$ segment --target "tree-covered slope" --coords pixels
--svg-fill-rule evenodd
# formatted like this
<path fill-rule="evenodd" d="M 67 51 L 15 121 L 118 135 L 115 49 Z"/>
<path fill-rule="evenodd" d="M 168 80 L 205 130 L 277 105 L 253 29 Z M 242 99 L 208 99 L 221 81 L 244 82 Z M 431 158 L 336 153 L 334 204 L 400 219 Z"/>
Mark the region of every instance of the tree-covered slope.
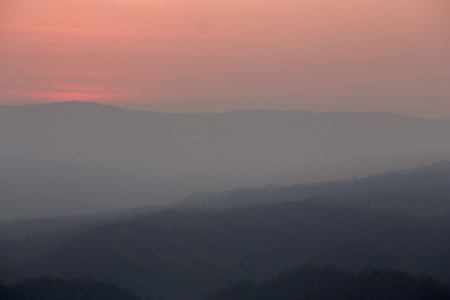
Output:
<path fill-rule="evenodd" d="M 403 215 L 408 214 L 423 217 L 439 215 L 449 216 L 450 202 L 450 164 L 447 160 L 434 164 L 396 172 L 390 172 L 359 179 L 320 183 L 289 186 L 273 186 L 262 188 L 240 188 L 217 194 L 192 195 L 177 205 L 177 209 L 186 210 L 193 209 L 201 211 L 243 207 L 260 204 L 279 203 L 288 200 L 293 200 L 321 204 L 325 206 L 351 207 L 373 212 L 394 215 Z M 64 241 L 89 228 L 149 212 L 157 212 L 152 208 L 142 208 L 126 211 L 118 211 L 113 213 L 65 218 L 51 218 L 28 220 L 17 220 L 13 222 L 4 222 L 0 224 L 0 265 L 28 261 L 35 258 Z"/>
<path fill-rule="evenodd" d="M 280 275 L 273 279 L 256 284 L 249 280 L 244 281 L 232 287 L 221 290 L 206 300 L 298 300 L 302 299 L 315 300 L 348 300 L 352 299 L 367 300 L 389 299 L 394 300 L 445 300 L 450 299 L 450 287 L 439 283 L 427 276 L 413 276 L 403 272 L 391 270 L 375 270 L 354 274 L 340 270 L 332 266 L 325 267 L 304 267 L 300 269 L 291 270 Z"/>
<path fill-rule="evenodd" d="M 26 279 L 11 285 L 0 284 L 0 299 L 5 300 L 106 300 L 141 300 L 141 298 L 126 291 L 120 288 L 115 285 L 104 282 L 95 282 L 84 279 L 64 280 L 56 278 L 47 278 Z"/>
<path fill-rule="evenodd" d="M 293 201 L 305 201 L 315 197 L 321 197 L 320 201 L 324 204 L 336 206 L 343 206 L 359 208 L 379 213 L 396 214 L 411 214 L 421 216 L 427 216 L 442 215 L 450 212 L 450 161 L 442 161 L 436 163 L 412 169 L 382 173 L 363 178 L 285 186 L 274 185 L 258 188 L 238 188 L 219 193 L 194 193 L 176 204 L 177 209 L 220 209 L 236 207 L 243 207 L 251 205 L 276 203 L 288 200 Z M 323 202 L 326 197 L 327 202 Z"/>
<path fill-rule="evenodd" d="M 393 268 L 415 272 L 426 271 L 440 279 L 450 281 L 450 219 L 446 217 L 426 219 L 375 214 L 354 208 L 334 207 L 305 203 L 284 202 L 280 204 L 211 212 L 186 212 L 168 211 L 92 228 L 49 251 L 31 264 L 11 266 L 8 277 L 15 280 L 27 275 L 50 274 L 54 276 L 67 278 L 92 276 L 94 279 L 120 283 L 123 287 L 155 299 L 199 299 L 217 290 L 247 278 L 262 280 L 290 268 L 310 264 L 335 264 L 346 269 L 359 270 L 370 268 Z"/>

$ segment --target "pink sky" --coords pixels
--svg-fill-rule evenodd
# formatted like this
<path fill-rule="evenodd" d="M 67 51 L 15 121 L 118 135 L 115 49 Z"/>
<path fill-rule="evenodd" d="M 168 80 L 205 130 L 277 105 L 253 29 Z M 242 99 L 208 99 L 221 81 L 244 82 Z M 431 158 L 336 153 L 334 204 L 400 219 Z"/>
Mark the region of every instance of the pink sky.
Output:
<path fill-rule="evenodd" d="M 133 108 L 173 112 L 216 111 L 249 108 L 294 109 L 322 111 L 344 110 L 359 111 L 387 111 L 429 117 L 450 117 L 450 2 L 445 0 L 158 0 L 4 0 L 0 4 L 0 104 L 21 104 L 77 100 L 87 100 Z"/>

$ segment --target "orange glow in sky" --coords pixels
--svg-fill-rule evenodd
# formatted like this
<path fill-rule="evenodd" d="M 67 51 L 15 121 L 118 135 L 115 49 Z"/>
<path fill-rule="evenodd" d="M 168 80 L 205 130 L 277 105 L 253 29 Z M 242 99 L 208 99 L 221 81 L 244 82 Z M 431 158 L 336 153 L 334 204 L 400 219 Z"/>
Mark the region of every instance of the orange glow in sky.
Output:
<path fill-rule="evenodd" d="M 0 4 L 0 104 L 19 104 L 76 100 L 96 101 L 129 107 L 173 112 L 218 111 L 247 108 L 295 109 L 325 111 L 338 110 L 369 111 L 388 111 L 430 117 L 450 117 L 450 3 L 444 0 L 214 0 L 4 0 Z"/>

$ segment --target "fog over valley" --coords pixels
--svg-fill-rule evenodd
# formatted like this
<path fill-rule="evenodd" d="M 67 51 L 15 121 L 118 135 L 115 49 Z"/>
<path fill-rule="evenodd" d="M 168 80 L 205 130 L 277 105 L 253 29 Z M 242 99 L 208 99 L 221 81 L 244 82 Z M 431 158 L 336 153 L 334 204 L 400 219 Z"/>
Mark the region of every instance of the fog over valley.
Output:
<path fill-rule="evenodd" d="M 174 114 L 131 110 L 90 102 L 65 102 L 37 105 L 0 106 L 0 299 L 9 300 L 62 299 L 172 300 L 229 299 L 343 299 L 450 299 L 450 218 L 450 120 L 420 118 L 387 113 L 327 112 L 247 110 L 218 113 Z"/>
<path fill-rule="evenodd" d="M 2 208 L 0 218 L 7 219 L 79 214 L 145 206 L 166 205 L 179 200 L 194 192 L 221 191 L 240 186 L 262 186 L 272 184 L 286 185 L 363 176 L 385 171 L 419 166 L 448 158 L 450 151 L 450 119 L 425 119 L 386 113 L 378 113 L 281 111 L 261 110 L 233 111 L 225 113 L 173 114 L 127 110 L 107 105 L 81 102 L 68 102 L 37 105 L 0 107 L 0 151 Z"/>
<path fill-rule="evenodd" d="M 450 0 L 257 0 L 239 1 L 217 0 L 0 0 L 0 300 L 421 300 L 450 300 Z"/>

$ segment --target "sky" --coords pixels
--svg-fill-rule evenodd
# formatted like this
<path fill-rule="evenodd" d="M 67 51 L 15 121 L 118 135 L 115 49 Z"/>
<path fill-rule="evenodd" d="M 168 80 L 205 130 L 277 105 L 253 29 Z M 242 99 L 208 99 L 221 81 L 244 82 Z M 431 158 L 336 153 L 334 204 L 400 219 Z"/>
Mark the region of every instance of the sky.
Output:
<path fill-rule="evenodd" d="M 445 0 L 164 0 L 0 0 L 0 104 L 17 105 L 78 100 L 111 104 L 127 108 L 174 112 L 223 111 L 238 109 L 290 109 L 320 111 L 385 111 L 432 118 L 450 118 L 450 1 Z"/>

